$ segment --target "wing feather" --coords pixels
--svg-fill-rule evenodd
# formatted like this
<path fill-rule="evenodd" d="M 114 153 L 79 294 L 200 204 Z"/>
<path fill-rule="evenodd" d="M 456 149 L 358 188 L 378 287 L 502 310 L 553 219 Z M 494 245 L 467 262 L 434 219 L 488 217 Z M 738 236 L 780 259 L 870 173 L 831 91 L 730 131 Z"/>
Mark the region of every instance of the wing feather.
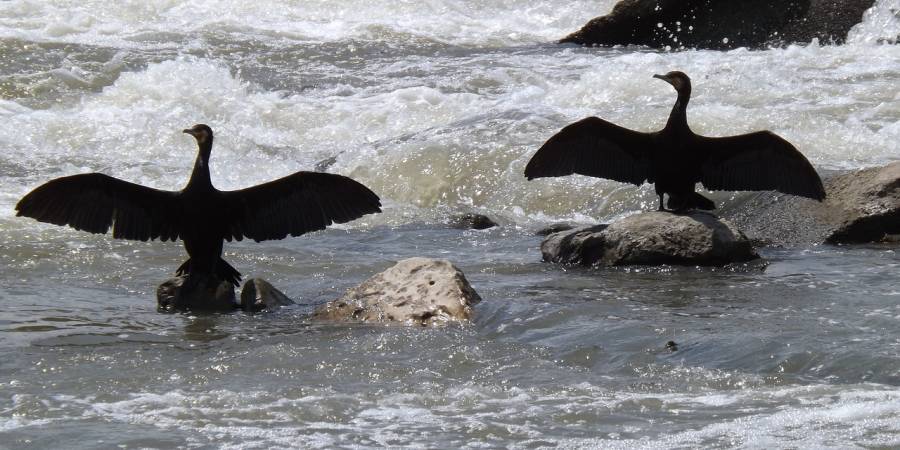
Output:
<path fill-rule="evenodd" d="M 381 203 L 377 195 L 363 185 L 347 177 L 339 175 L 315 172 L 298 172 L 286 177 L 241 190 L 223 192 L 228 203 L 234 206 L 228 229 L 232 234 L 226 238 L 240 240 L 244 237 L 259 241 L 285 238 L 289 235 L 297 236 L 313 231 L 321 230 L 334 223 L 345 223 L 367 214 L 381 212 Z"/>
<path fill-rule="evenodd" d="M 176 192 L 158 190 L 117 179 L 100 173 L 88 173 L 54 179 L 38 187 L 23 197 L 16 205 L 17 216 L 30 217 L 42 222 L 58 225 L 67 225 L 75 229 L 98 234 L 106 233 L 112 228 L 114 238 L 145 241 L 154 239 L 175 240 L 179 237 L 181 212 Z"/>
<path fill-rule="evenodd" d="M 603 178 L 640 185 L 651 177 L 651 149 L 653 144 L 652 135 L 634 131 L 621 127 L 596 117 L 588 117 L 565 127 L 545 143 L 530 160 L 525 169 L 525 176 L 529 179 L 579 174 Z"/>
<path fill-rule="evenodd" d="M 743 135 L 717 138 L 699 137 L 698 145 L 704 161 L 701 166 L 701 181 L 706 188 L 712 190 L 774 190 L 785 193 L 822 201 L 826 196 L 821 179 L 808 160 L 788 141 L 769 131 L 761 131 Z"/>

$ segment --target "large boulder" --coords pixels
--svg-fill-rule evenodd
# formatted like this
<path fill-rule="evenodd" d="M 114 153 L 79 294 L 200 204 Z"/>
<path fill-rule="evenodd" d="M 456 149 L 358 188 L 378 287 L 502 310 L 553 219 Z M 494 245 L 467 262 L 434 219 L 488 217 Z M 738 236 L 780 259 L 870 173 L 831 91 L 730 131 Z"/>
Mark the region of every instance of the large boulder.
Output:
<path fill-rule="evenodd" d="M 817 202 L 802 198 L 771 192 L 754 193 L 722 208 L 722 215 L 738 225 L 756 242 L 774 245 L 798 245 L 828 243 L 860 243 L 887 240 L 900 233 L 900 161 L 883 166 L 824 177 L 824 184 L 827 196 L 824 202 Z"/>
<path fill-rule="evenodd" d="M 790 43 L 810 43 L 815 37 L 824 43 L 842 43 L 853 26 L 861 22 L 863 14 L 876 0 L 666 0 L 623 0 L 617 3 L 610 14 L 592 20 L 580 30 L 565 37 L 560 41 L 588 45 L 640 45 L 658 48 L 700 48 L 720 50 L 742 47 L 759 48 Z"/>
<path fill-rule="evenodd" d="M 233 311 L 237 306 L 233 285 L 214 276 L 194 277 L 188 282 L 189 276 L 185 275 L 168 279 L 157 288 L 157 311 L 162 312 L 218 312 Z"/>
<path fill-rule="evenodd" d="M 759 258 L 748 239 L 732 224 L 706 212 L 693 212 L 682 214 L 655 211 L 635 214 L 607 225 L 574 229 L 550 235 L 542 242 L 541 249 L 544 261 L 588 266 L 599 265 L 613 266 L 626 265 L 653 265 L 666 264 L 716 266 L 748 261 Z"/>
<path fill-rule="evenodd" d="M 448 261 L 424 258 L 411 258 L 399 262 L 394 266 L 370 278 L 357 287 L 351 289 L 342 297 L 319 307 L 312 316 L 319 320 L 431 326 L 452 322 L 465 322 L 470 320 L 473 306 L 482 300 L 469 284 L 462 272 Z"/>

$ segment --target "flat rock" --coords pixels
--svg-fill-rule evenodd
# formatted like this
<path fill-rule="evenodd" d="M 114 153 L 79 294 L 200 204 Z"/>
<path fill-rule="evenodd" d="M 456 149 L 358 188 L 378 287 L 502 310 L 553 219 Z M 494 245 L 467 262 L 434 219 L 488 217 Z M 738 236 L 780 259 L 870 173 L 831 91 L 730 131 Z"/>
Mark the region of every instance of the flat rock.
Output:
<path fill-rule="evenodd" d="M 579 228 L 550 235 L 540 244 L 544 261 L 588 266 L 599 265 L 613 266 L 626 265 L 657 265 L 664 264 L 718 266 L 739 262 L 744 262 L 759 258 L 746 236 L 732 224 L 706 212 L 693 212 L 682 214 L 654 211 L 632 215 L 607 225 Z"/>
<path fill-rule="evenodd" d="M 313 314 L 314 319 L 333 321 L 433 326 L 453 322 L 466 322 L 470 320 L 473 306 L 482 300 L 470 285 L 462 272 L 447 260 L 430 259 L 417 257 L 400 261 L 394 266 L 370 278 L 357 287 L 348 290 L 345 295 L 318 308 Z"/>
<path fill-rule="evenodd" d="M 827 197 L 823 203 L 802 198 L 771 192 L 753 193 L 722 208 L 722 215 L 739 226 L 755 242 L 776 245 L 798 245 L 828 243 L 858 243 L 890 241 L 900 232 L 900 161 L 885 166 L 826 176 L 824 182 Z"/>
<path fill-rule="evenodd" d="M 662 0 L 621 0 L 609 14 L 590 21 L 581 29 L 560 41 L 589 45 L 639 45 L 657 48 L 699 48 L 721 50 L 743 47 L 756 48 L 794 43 L 810 43 L 814 38 L 823 43 L 843 43 L 852 27 L 862 21 L 863 13 L 874 4 L 875 0 Z"/>
<path fill-rule="evenodd" d="M 162 312 L 222 312 L 235 310 L 238 306 L 235 298 L 234 287 L 231 283 L 219 279 L 215 277 L 202 277 L 194 280 L 193 287 L 185 288 L 185 282 L 189 276 L 178 276 L 167 280 L 160 285 L 157 290 L 157 311 Z"/>
<path fill-rule="evenodd" d="M 290 298 L 264 279 L 258 278 L 253 278 L 246 281 L 243 286 L 240 297 L 240 308 L 247 312 L 271 311 L 280 307 L 296 304 Z"/>

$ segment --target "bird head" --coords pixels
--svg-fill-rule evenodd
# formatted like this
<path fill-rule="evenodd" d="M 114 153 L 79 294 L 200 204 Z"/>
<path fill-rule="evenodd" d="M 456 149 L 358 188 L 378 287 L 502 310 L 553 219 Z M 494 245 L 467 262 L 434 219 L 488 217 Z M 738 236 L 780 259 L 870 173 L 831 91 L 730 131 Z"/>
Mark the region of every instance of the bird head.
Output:
<path fill-rule="evenodd" d="M 192 135 L 196 139 L 199 144 L 204 144 L 211 143 L 213 137 L 213 133 L 210 127 L 204 124 L 197 124 L 191 128 L 182 130 L 184 133 Z"/>
<path fill-rule="evenodd" d="M 663 80 L 671 84 L 678 92 L 689 91 L 691 86 L 690 78 L 685 73 L 678 71 L 671 71 L 664 75 L 657 74 L 652 77 Z"/>

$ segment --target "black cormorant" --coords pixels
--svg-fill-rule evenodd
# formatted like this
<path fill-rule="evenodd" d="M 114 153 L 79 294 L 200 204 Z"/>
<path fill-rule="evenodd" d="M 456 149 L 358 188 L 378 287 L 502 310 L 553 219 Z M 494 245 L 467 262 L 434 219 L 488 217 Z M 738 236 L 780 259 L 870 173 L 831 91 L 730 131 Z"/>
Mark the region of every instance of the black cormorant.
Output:
<path fill-rule="evenodd" d="M 100 173 L 79 174 L 55 179 L 38 187 L 22 198 L 16 205 L 17 216 L 30 217 L 42 222 L 64 225 L 93 233 L 105 233 L 112 227 L 114 238 L 145 241 L 159 239 L 163 241 L 181 239 L 190 257 L 178 270 L 177 274 L 214 275 L 235 285 L 239 284 L 241 274 L 221 258 L 224 240 L 241 240 L 245 237 L 258 241 L 280 239 L 326 228 L 329 224 L 349 222 L 366 214 L 381 212 L 379 197 L 362 184 L 341 175 L 303 171 L 253 187 L 234 191 L 219 191 L 212 185 L 208 166 L 213 140 L 213 131 L 206 125 L 200 124 L 183 131 L 198 140 L 199 152 L 190 179 L 182 191 L 163 191 L 128 182 Z"/>
<path fill-rule="evenodd" d="M 659 209 L 664 211 L 663 194 L 669 194 L 667 206 L 675 211 L 693 208 L 712 210 L 716 207 L 712 201 L 694 191 L 697 181 L 710 190 L 774 190 L 821 201 L 826 197 L 821 180 L 807 159 L 788 141 L 769 131 L 761 131 L 732 137 L 703 137 L 692 132 L 687 123 L 686 109 L 691 93 L 690 78 L 682 72 L 675 71 L 653 76 L 671 84 L 679 94 L 664 130 L 652 133 L 635 132 L 595 117 L 586 118 L 567 126 L 551 138 L 539 149 L 526 166 L 525 175 L 528 179 L 579 174 L 610 179 L 640 185 L 646 181 L 654 184 L 659 200 Z"/>

